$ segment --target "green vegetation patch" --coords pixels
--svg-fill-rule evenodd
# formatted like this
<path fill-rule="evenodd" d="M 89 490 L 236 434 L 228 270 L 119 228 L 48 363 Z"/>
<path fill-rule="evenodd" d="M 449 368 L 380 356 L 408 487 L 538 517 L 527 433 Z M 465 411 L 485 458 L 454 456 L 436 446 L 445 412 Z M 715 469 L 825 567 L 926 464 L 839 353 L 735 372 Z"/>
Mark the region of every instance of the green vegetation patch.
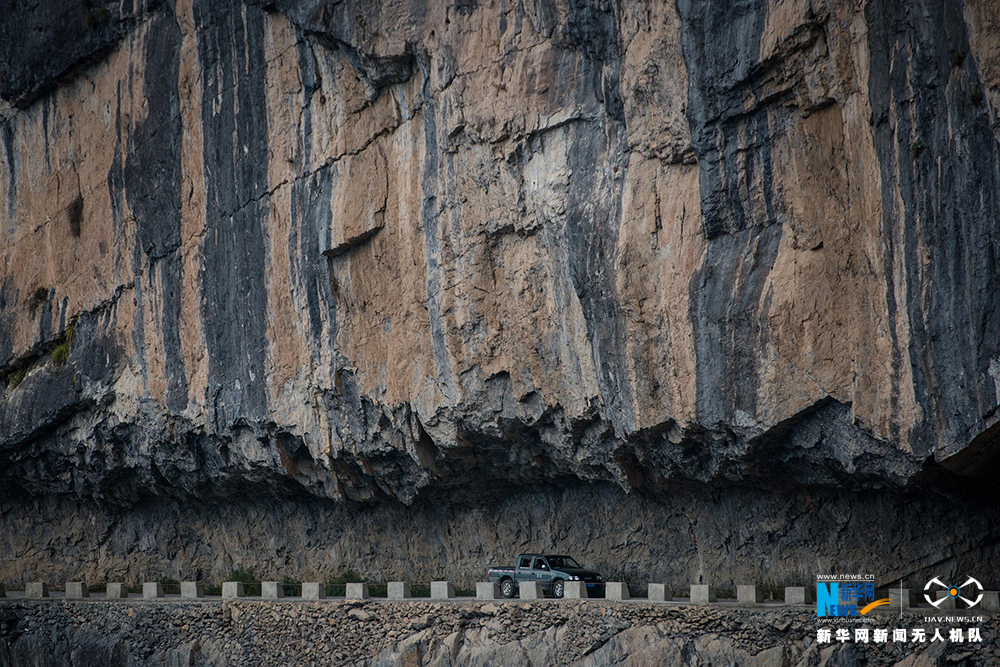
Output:
<path fill-rule="evenodd" d="M 17 388 L 27 375 L 28 369 L 27 365 L 14 370 L 6 376 L 6 383 L 8 388 L 12 390 Z"/>
<path fill-rule="evenodd" d="M 252 568 L 241 567 L 232 570 L 224 580 L 225 581 L 239 582 L 243 584 L 244 594 L 250 596 L 257 596 L 261 595 L 261 584 Z M 221 585 L 218 590 L 221 596 Z"/>
<path fill-rule="evenodd" d="M 300 596 L 302 587 L 301 581 L 287 576 L 282 578 L 281 582 L 284 595 L 287 597 L 294 596 Z"/>
<path fill-rule="evenodd" d="M 75 335 L 75 326 L 70 325 L 65 331 L 62 341 L 52 350 L 51 357 L 52 362 L 57 366 L 65 364 L 68 360 L 70 351 Z"/>
<path fill-rule="evenodd" d="M 158 581 L 161 585 L 164 594 L 180 594 L 180 582 L 176 579 L 168 577 L 161 577 Z"/>

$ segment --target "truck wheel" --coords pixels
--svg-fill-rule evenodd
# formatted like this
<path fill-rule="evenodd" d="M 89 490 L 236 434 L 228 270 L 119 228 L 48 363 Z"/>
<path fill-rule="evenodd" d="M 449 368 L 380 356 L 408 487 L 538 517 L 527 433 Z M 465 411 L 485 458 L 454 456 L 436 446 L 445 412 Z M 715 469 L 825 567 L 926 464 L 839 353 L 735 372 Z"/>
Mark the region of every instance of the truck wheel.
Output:
<path fill-rule="evenodd" d="M 561 580 L 556 580 L 553 584 L 552 588 L 552 592 L 555 598 L 563 598 L 564 592 L 564 582 Z"/>
<path fill-rule="evenodd" d="M 501 593 L 504 598 L 513 598 L 516 592 L 516 588 L 513 580 L 509 578 L 503 578 L 500 583 Z"/>

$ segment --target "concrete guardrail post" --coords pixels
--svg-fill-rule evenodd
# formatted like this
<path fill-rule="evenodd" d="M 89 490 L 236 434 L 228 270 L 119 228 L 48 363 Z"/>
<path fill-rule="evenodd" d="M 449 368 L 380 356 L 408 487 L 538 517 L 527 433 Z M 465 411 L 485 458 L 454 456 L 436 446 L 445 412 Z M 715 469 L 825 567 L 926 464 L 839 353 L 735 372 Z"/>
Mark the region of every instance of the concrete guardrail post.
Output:
<path fill-rule="evenodd" d="M 622 582 L 607 582 L 605 588 L 605 598 L 609 600 L 621 601 L 630 599 L 629 589 L 626 583 Z"/>
<path fill-rule="evenodd" d="M 90 597 L 88 588 L 85 582 L 67 582 L 65 589 L 65 597 L 69 599 L 88 598 Z"/>
<path fill-rule="evenodd" d="M 647 589 L 647 597 L 649 601 L 661 602 L 672 600 L 672 593 L 666 584 L 658 583 L 649 583 Z"/>
<path fill-rule="evenodd" d="M 127 586 L 123 583 L 108 583 L 106 586 L 105 599 L 128 599 L 129 595 Z"/>
<path fill-rule="evenodd" d="M 277 599 L 285 597 L 283 585 L 279 582 L 270 581 L 272 582 L 261 582 L 262 590 L 262 597 L 265 599 Z"/>
<path fill-rule="evenodd" d="M 320 582 L 302 582 L 302 599 L 307 600 L 318 600 L 326 598 L 326 587 L 324 583 Z M 348 599 L 351 599 L 349 595 L 350 590 L 348 587 Z"/>
<path fill-rule="evenodd" d="M 690 603 L 694 605 L 706 605 L 717 601 L 715 589 L 707 585 L 690 585 Z"/>
<path fill-rule="evenodd" d="M 889 588 L 889 596 L 891 600 L 891 607 L 898 609 L 901 608 L 912 608 L 916 606 L 915 596 L 911 589 Z"/>
<path fill-rule="evenodd" d="M 403 600 L 410 599 L 411 597 L 410 585 L 405 582 L 389 582 L 387 586 L 387 598 L 390 600 Z"/>
<path fill-rule="evenodd" d="M 362 600 L 369 599 L 369 591 L 367 583 L 362 582 L 358 583 L 346 583 L 345 598 L 348 600 Z"/>
<path fill-rule="evenodd" d="M 436 581 L 431 583 L 431 599 L 450 599 L 455 597 L 454 586 L 451 582 L 445 581 Z"/>
<path fill-rule="evenodd" d="M 204 598 L 204 587 L 202 582 L 182 582 L 180 586 L 181 598 Z"/>
<path fill-rule="evenodd" d="M 545 596 L 540 582 L 534 581 L 526 581 L 519 584 L 519 597 L 523 600 L 530 600 L 541 599 Z"/>
<path fill-rule="evenodd" d="M 990 611 L 996 611 L 1000 610 L 1000 594 L 996 591 L 983 591 L 983 597 L 980 603 L 982 609 Z"/>
<path fill-rule="evenodd" d="M 813 598 L 810 587 L 785 587 L 784 602 L 787 605 L 801 605 L 808 604 L 813 602 Z"/>
<path fill-rule="evenodd" d="M 49 593 L 47 583 L 43 582 L 30 582 L 25 585 L 25 597 L 32 599 L 49 598 Z"/>
<path fill-rule="evenodd" d="M 230 599 L 241 598 L 245 596 L 243 582 L 223 582 L 222 589 L 222 597 L 225 599 Z"/>
<path fill-rule="evenodd" d="M 763 603 L 763 596 L 761 591 L 754 585 L 737 585 L 737 603 L 741 605 L 755 605 Z"/>
<path fill-rule="evenodd" d="M 162 586 L 160 582 L 143 582 L 143 598 L 148 599 L 163 598 L 164 596 Z"/>
<path fill-rule="evenodd" d="M 476 597 L 480 600 L 495 600 L 501 598 L 500 585 L 495 582 L 477 582 L 476 587 Z"/>
<path fill-rule="evenodd" d="M 581 581 L 567 581 L 564 585 L 564 599 L 589 599 L 589 594 L 585 582 Z"/>

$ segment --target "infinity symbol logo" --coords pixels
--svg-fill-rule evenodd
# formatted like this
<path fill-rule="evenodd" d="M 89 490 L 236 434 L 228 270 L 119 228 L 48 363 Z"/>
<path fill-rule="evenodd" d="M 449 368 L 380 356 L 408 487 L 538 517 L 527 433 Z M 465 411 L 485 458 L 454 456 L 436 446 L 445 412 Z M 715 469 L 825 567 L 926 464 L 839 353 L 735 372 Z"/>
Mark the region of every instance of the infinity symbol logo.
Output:
<path fill-rule="evenodd" d="M 947 585 L 936 577 L 927 582 L 924 589 L 924 597 L 927 602 L 937 609 L 946 599 L 961 599 L 971 608 L 978 604 L 981 600 L 983 596 L 983 588 L 979 581 L 974 578 L 969 577 L 967 581 L 960 586 L 951 586 Z M 946 589 L 947 595 L 933 600 L 928 593 L 934 584 L 940 589 Z M 961 591 L 971 585 L 978 590 L 978 596 L 973 600 L 963 596 Z"/>

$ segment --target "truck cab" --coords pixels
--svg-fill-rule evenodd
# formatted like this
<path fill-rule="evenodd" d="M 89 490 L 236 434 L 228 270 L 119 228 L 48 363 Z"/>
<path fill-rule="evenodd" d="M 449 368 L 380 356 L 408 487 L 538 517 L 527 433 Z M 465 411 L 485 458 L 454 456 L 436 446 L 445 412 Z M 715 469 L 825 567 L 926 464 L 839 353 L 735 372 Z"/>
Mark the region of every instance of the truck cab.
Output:
<path fill-rule="evenodd" d="M 570 556 L 550 554 L 524 553 L 517 557 L 514 567 L 494 567 L 488 569 L 488 581 L 500 583 L 502 595 L 510 599 L 516 594 L 520 583 L 527 581 L 537 581 L 545 592 L 559 598 L 563 597 L 565 581 L 584 581 L 590 596 L 603 595 L 604 583 L 600 574 L 583 568 Z"/>

